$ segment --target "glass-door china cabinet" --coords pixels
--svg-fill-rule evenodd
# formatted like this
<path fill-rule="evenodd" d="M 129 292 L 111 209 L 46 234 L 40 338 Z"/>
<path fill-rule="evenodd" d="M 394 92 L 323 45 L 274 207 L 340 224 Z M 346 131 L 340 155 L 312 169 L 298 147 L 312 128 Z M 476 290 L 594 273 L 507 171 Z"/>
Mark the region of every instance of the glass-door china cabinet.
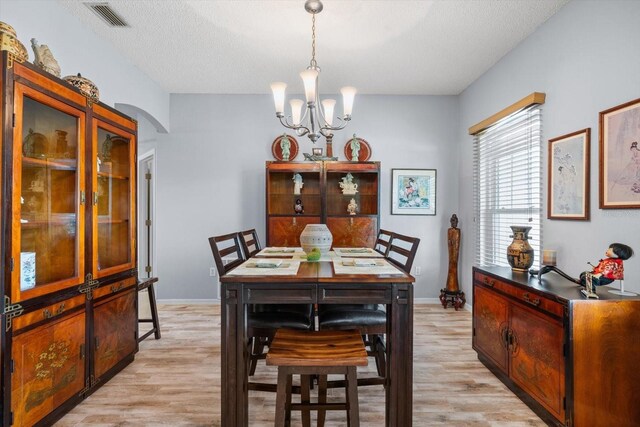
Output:
<path fill-rule="evenodd" d="M 137 281 L 135 244 L 136 174 L 135 162 L 137 125 L 133 120 L 103 104 L 92 102 L 71 85 L 26 63 L 8 60 L 8 53 L 2 52 L 1 96 L 2 142 L 1 183 L 2 283 L 0 287 L 2 322 L 0 330 L 2 354 L 0 409 L 0 426 L 51 425 L 99 386 L 132 361 L 137 348 Z"/>

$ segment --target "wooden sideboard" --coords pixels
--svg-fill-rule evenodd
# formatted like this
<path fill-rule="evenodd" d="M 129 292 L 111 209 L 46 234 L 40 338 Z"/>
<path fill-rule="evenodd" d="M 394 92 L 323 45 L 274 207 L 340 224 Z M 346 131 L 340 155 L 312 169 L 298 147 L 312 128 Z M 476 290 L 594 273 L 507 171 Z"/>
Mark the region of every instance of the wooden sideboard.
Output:
<path fill-rule="evenodd" d="M 640 371 L 637 367 L 640 353 L 640 297 L 618 297 L 608 292 L 609 287 L 598 288 L 599 299 L 585 300 L 580 293 L 580 287 L 554 273 L 543 276 L 541 282 L 525 273 L 517 273 L 508 268 L 495 267 L 483 268 L 473 267 L 473 346 L 482 362 L 549 425 L 574 427 L 621 426 L 637 426 L 640 421 L 640 407 L 637 403 L 637 397 L 640 393 Z"/>
<path fill-rule="evenodd" d="M 292 162 L 270 161 L 266 163 L 266 212 L 267 246 L 300 246 L 299 237 L 307 224 L 326 223 L 333 236 L 333 245 L 337 247 L 356 247 L 360 246 L 373 247 L 379 227 L 379 186 L 380 162 L 316 161 Z M 349 173 L 353 178 L 353 182 L 357 186 L 355 194 L 343 194 L 340 184 Z M 293 178 L 295 174 L 299 174 L 304 184 L 297 195 Z M 294 209 L 297 199 L 301 202 L 304 209 L 303 213 L 296 213 Z M 348 207 L 352 199 L 356 205 L 354 214 L 349 214 Z"/>

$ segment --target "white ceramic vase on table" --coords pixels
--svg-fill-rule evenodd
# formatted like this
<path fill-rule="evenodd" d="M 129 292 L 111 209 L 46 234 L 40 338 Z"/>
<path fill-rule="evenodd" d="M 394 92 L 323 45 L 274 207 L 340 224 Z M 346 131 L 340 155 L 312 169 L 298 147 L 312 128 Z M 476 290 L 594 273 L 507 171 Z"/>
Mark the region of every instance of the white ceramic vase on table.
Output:
<path fill-rule="evenodd" d="M 300 240 L 301 246 L 304 252 L 309 253 L 313 248 L 317 248 L 322 254 L 328 253 L 332 245 L 333 237 L 326 224 L 307 224 L 300 236 Z"/>

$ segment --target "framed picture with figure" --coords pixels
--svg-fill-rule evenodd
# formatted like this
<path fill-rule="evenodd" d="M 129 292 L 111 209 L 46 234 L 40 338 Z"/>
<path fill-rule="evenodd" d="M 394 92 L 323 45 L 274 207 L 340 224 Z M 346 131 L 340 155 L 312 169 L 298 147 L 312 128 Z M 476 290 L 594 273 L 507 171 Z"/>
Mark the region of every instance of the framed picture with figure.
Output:
<path fill-rule="evenodd" d="M 549 219 L 580 220 L 589 220 L 590 208 L 590 128 L 588 128 L 548 140 L 548 179 L 547 210 Z"/>
<path fill-rule="evenodd" d="M 599 146 L 599 192 L 601 209 L 623 209 L 640 208 L 640 98 L 600 112 L 599 118 L 600 135 Z"/>
<path fill-rule="evenodd" d="M 391 214 L 400 215 L 436 215 L 436 169 L 392 169 L 392 199 Z"/>

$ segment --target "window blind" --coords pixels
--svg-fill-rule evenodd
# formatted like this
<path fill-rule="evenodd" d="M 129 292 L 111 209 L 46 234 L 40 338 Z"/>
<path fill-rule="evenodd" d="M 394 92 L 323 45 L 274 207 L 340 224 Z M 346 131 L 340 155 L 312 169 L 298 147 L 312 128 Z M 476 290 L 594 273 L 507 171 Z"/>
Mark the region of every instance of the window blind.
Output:
<path fill-rule="evenodd" d="M 539 268 L 542 242 L 541 216 L 542 210 L 542 186 L 541 105 L 535 104 L 500 120 L 474 136 L 474 202 L 476 229 L 476 263 L 480 266 L 508 266 L 507 257 L 507 248 L 512 241 L 511 225 L 530 226 L 529 242 L 534 249 L 534 268 Z"/>

